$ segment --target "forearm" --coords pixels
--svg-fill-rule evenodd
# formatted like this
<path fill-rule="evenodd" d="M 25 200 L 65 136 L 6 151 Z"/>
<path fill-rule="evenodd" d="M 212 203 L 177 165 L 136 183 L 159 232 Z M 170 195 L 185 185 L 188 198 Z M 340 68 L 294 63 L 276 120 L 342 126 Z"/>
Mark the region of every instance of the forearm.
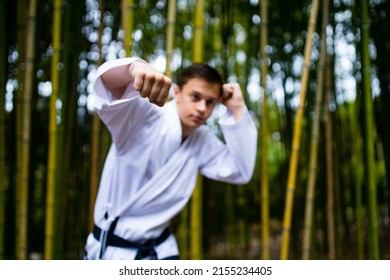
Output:
<path fill-rule="evenodd" d="M 111 92 L 115 99 L 120 99 L 123 95 L 128 84 L 132 82 L 133 78 L 130 74 L 130 73 L 129 69 L 131 64 L 126 64 L 128 65 L 124 65 L 112 68 L 106 72 L 101 75 L 101 79 L 106 88 Z"/>
<path fill-rule="evenodd" d="M 112 64 L 102 65 L 102 68 L 98 70 L 98 75 L 102 84 L 112 95 L 116 99 L 121 99 L 129 84 L 133 84 L 133 89 L 139 93 L 141 97 L 150 99 L 148 101 L 162 107 L 166 102 L 171 84 L 171 79 L 164 75 L 159 71 L 141 59 L 135 59 L 119 59 L 117 65 L 112 66 Z"/>
<path fill-rule="evenodd" d="M 96 85 L 103 86 L 110 94 L 110 100 L 115 99 L 121 99 L 128 84 L 132 82 L 133 78 L 128 75 L 130 74 L 128 71 L 130 65 L 137 61 L 144 61 L 137 57 L 128 57 L 126 58 L 122 58 L 105 62 L 97 70 L 97 78 L 94 84 L 94 89 L 96 92 Z"/>
<path fill-rule="evenodd" d="M 242 118 L 246 110 L 244 101 L 241 103 L 243 104 L 228 108 L 231 112 L 236 123 L 240 121 Z"/>

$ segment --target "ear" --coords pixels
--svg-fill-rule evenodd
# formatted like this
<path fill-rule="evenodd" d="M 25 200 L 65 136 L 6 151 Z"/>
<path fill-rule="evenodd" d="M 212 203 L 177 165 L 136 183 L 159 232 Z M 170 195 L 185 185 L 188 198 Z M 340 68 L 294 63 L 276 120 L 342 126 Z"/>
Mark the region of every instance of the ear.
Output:
<path fill-rule="evenodd" d="M 174 89 L 174 96 L 176 100 L 176 101 L 180 100 L 181 94 L 180 88 L 176 85 L 175 84 L 173 91 Z"/>

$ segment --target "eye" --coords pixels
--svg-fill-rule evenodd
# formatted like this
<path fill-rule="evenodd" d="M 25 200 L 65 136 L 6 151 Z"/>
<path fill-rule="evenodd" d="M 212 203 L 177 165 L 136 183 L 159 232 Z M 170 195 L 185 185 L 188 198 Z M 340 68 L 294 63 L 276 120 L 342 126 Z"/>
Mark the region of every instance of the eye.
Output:
<path fill-rule="evenodd" d="M 210 99 L 206 100 L 207 107 L 208 106 L 215 106 L 217 102 L 215 99 Z"/>
<path fill-rule="evenodd" d="M 190 97 L 192 101 L 199 101 L 200 100 L 200 96 L 198 94 L 194 93 L 195 94 L 191 94 Z"/>

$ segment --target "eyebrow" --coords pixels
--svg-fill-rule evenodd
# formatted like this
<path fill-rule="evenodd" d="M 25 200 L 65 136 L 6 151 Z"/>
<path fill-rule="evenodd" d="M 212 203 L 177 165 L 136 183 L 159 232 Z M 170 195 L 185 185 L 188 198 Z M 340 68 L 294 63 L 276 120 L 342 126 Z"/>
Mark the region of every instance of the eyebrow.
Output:
<path fill-rule="evenodd" d="M 191 94 L 195 94 L 199 95 L 203 98 L 207 100 L 211 100 L 217 102 L 220 100 L 217 98 L 212 97 L 206 98 L 203 96 L 203 94 L 195 90 L 194 90 L 189 93 Z"/>

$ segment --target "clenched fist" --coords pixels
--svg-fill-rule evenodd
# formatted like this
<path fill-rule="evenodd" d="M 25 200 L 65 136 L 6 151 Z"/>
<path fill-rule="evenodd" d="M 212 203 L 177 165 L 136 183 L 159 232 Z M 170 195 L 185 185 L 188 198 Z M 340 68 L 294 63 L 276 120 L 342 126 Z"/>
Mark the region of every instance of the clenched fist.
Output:
<path fill-rule="evenodd" d="M 240 120 L 243 114 L 245 106 L 245 104 L 242 91 L 241 90 L 240 85 L 237 83 L 228 83 L 223 86 L 223 94 L 221 102 L 231 111 L 236 121 Z"/>
<path fill-rule="evenodd" d="M 159 71 L 144 61 L 142 60 L 136 60 L 131 63 L 113 68 L 101 75 L 102 81 L 112 94 L 115 99 L 121 99 L 127 87 L 131 83 L 133 83 L 134 89 L 138 91 L 143 98 L 148 98 L 150 102 L 162 107 L 167 100 L 170 87 L 172 82 L 171 79 L 164 75 Z"/>
<path fill-rule="evenodd" d="M 129 73 L 132 78 L 133 76 L 134 89 L 138 91 L 143 98 L 148 98 L 150 102 L 155 104 L 159 106 L 163 106 L 167 100 L 170 88 L 172 83 L 171 79 L 164 75 L 156 69 L 150 65 L 141 61 L 137 61 L 132 63 L 129 67 Z"/>

